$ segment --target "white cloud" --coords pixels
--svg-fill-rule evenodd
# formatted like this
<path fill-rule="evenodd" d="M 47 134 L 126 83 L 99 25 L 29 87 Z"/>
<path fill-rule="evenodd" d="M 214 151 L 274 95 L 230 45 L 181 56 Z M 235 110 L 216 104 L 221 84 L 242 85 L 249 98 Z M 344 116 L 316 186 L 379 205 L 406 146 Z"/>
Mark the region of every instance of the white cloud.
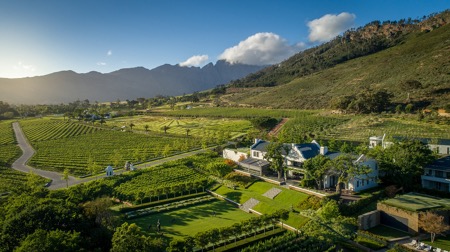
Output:
<path fill-rule="evenodd" d="M 108 64 L 104 62 L 97 62 L 97 65 L 100 66 L 105 66 Z"/>
<path fill-rule="evenodd" d="M 309 38 L 310 42 L 323 42 L 331 40 L 342 32 L 350 28 L 354 25 L 354 21 L 356 17 L 356 15 L 345 12 L 343 12 L 338 15 L 327 14 L 318 19 L 313 20 L 307 23 L 310 31 Z"/>
<path fill-rule="evenodd" d="M 20 61 L 17 64 L 13 65 L 13 69 L 17 71 L 34 72 L 35 72 L 36 68 L 34 67 L 36 66 L 30 65 L 25 64 Z"/>
<path fill-rule="evenodd" d="M 208 61 L 209 58 L 208 55 L 194 55 L 185 61 L 178 64 L 182 67 L 195 66 L 199 66 Z"/>
<path fill-rule="evenodd" d="M 305 48 L 305 43 L 299 43 L 295 45 L 289 45 L 287 41 L 276 34 L 267 32 L 265 33 L 257 33 L 249 37 L 235 46 L 227 49 L 218 57 L 231 63 L 238 63 L 256 65 L 267 65 L 279 63 Z"/>
<path fill-rule="evenodd" d="M 108 50 L 107 55 L 107 56 L 111 56 L 112 54 L 112 50 Z"/>

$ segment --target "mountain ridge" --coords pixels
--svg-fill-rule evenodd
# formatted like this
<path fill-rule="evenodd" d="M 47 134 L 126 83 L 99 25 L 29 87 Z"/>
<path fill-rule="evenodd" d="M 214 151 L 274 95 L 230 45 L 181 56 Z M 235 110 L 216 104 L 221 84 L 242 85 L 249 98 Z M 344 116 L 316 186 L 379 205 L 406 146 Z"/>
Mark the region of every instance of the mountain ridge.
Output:
<path fill-rule="evenodd" d="M 108 73 L 101 73 L 94 71 L 83 73 L 77 73 L 71 70 L 65 70 L 41 76 L 12 79 L 0 78 L 0 100 L 15 104 L 43 104 L 66 103 L 77 99 L 97 101 L 110 101 L 130 99 L 135 99 L 139 97 L 153 97 L 157 95 L 173 96 L 205 90 L 244 76 L 261 69 L 265 66 L 257 66 L 241 64 L 232 64 L 219 61 L 215 64 L 211 63 L 203 67 L 182 67 L 178 65 L 165 64 L 150 70 L 143 67 L 124 68 Z"/>

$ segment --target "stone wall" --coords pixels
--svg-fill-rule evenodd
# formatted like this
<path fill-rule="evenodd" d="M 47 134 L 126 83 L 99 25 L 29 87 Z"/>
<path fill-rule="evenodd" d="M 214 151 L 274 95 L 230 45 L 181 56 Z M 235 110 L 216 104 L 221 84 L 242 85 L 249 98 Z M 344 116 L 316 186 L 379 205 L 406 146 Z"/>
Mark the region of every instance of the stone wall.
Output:
<path fill-rule="evenodd" d="M 359 216 L 358 217 L 358 228 L 361 230 L 367 230 L 374 227 L 379 225 L 380 223 L 380 211 L 378 210 L 374 210 L 376 211 L 372 211 Z"/>

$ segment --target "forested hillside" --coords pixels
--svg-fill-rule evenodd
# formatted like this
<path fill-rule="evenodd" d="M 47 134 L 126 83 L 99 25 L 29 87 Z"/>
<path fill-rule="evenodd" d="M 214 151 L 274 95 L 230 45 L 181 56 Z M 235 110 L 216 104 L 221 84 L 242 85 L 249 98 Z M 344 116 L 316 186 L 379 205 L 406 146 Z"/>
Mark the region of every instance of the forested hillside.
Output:
<path fill-rule="evenodd" d="M 422 20 L 406 20 L 381 22 L 375 21 L 363 27 L 349 31 L 329 42 L 314 48 L 309 49 L 294 56 L 283 62 L 231 83 L 223 100 L 233 105 L 240 104 L 279 108 L 321 108 L 332 107 L 332 103 L 344 96 L 357 95 L 366 90 L 381 90 L 385 89 L 392 94 L 393 102 L 406 103 L 412 102 L 417 106 L 425 106 L 429 105 L 444 106 L 449 99 L 450 83 L 450 64 L 448 55 L 450 55 L 450 11 L 446 11 L 439 14 L 426 17 Z"/>

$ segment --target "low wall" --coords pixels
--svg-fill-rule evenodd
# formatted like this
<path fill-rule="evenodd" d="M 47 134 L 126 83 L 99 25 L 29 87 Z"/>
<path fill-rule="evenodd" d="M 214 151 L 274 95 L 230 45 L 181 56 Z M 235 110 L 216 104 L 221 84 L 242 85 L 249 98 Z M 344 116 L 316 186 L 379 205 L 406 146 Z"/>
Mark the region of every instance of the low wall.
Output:
<path fill-rule="evenodd" d="M 374 227 L 379 225 L 380 223 L 380 211 L 378 210 L 374 210 L 376 211 L 372 211 L 359 216 L 358 217 L 358 228 L 361 230 L 367 230 Z"/>
<path fill-rule="evenodd" d="M 241 205 L 241 204 L 236 202 L 221 195 L 216 193 L 209 190 L 205 190 L 209 193 L 216 197 L 229 202 L 234 204 L 238 206 L 239 208 Z"/>
<path fill-rule="evenodd" d="M 323 198 L 327 196 L 328 195 L 324 194 L 310 190 L 303 188 L 290 185 L 289 184 L 289 189 L 299 191 L 307 194 L 310 195 L 316 196 L 320 198 Z"/>

